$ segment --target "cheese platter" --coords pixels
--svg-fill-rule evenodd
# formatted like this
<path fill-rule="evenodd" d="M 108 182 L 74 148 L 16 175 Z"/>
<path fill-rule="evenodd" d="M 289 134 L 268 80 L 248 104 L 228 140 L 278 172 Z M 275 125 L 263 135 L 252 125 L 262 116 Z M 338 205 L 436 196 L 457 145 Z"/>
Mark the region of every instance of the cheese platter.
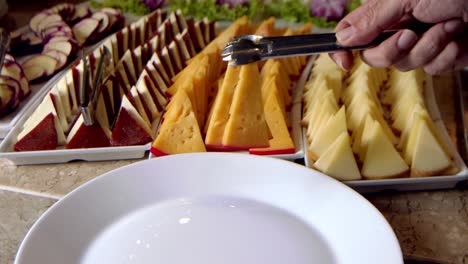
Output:
<path fill-rule="evenodd" d="M 305 166 L 320 171 L 345 183 L 360 192 L 373 192 L 387 190 L 420 190 L 453 188 L 458 184 L 468 179 L 468 169 L 450 137 L 442 119 L 435 97 L 432 77 L 417 69 L 404 74 L 395 69 L 374 69 L 357 61 L 355 66 L 349 75 L 336 68 L 334 63 L 326 56 L 318 56 L 303 91 L 303 139 L 305 147 Z"/>

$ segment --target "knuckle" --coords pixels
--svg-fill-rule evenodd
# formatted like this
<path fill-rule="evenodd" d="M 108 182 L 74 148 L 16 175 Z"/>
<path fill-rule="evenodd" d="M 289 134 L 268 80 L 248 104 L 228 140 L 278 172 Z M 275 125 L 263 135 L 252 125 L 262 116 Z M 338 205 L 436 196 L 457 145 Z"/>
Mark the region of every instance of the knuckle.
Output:
<path fill-rule="evenodd" d="M 424 54 L 429 55 L 427 56 L 435 55 L 440 52 L 440 51 L 442 47 L 442 41 L 440 37 L 434 36 L 434 34 L 432 34 L 423 44 L 423 49 L 420 51 Z"/>
<path fill-rule="evenodd" d="M 378 50 L 366 50 L 361 53 L 361 57 L 364 62 L 369 65 L 375 67 L 380 67 L 378 68 L 384 67 L 388 67 L 392 65 L 392 61 L 385 56 L 387 55 L 383 55 L 382 51 Z"/>
<path fill-rule="evenodd" d="M 424 71 L 429 74 L 432 75 L 437 75 L 443 72 L 443 69 L 437 66 L 435 66 L 433 64 L 423 67 Z"/>
<path fill-rule="evenodd" d="M 415 68 L 417 68 L 410 65 L 410 63 L 405 60 L 402 60 L 394 64 L 394 67 L 403 72 L 406 72 L 411 70 Z"/>
<path fill-rule="evenodd" d="M 461 47 L 459 45 L 456 41 L 451 41 L 447 46 L 446 48 L 449 50 L 450 54 L 452 54 L 453 60 L 455 60 L 461 55 L 462 51 Z"/>
<path fill-rule="evenodd" d="M 370 3 L 369 4 L 368 8 L 364 9 L 362 13 L 360 15 L 360 22 L 355 26 L 360 27 L 363 29 L 367 28 L 370 25 L 376 25 L 375 20 L 376 22 L 379 5 L 379 1 L 374 1 Z M 378 29 L 381 30 L 381 28 Z"/>

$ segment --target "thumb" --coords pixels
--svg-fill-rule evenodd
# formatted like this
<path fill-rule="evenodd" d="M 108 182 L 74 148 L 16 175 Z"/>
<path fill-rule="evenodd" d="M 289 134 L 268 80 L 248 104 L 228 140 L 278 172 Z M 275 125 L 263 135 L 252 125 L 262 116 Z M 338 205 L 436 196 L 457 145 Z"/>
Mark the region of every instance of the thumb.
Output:
<path fill-rule="evenodd" d="M 386 0 L 370 0 L 349 14 L 340 21 L 335 30 L 337 39 L 340 44 L 346 46 L 363 45 L 368 43 L 377 37 L 378 34 L 387 29 L 402 19 L 408 12 L 410 13 L 415 1 L 411 0 L 402 0 L 398 1 Z"/>

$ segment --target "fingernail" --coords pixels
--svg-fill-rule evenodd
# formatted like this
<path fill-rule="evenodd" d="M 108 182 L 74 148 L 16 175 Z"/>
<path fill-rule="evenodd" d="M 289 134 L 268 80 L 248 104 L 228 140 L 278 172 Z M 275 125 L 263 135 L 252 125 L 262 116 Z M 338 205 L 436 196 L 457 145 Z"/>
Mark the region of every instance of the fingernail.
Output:
<path fill-rule="evenodd" d="M 345 41 L 351 37 L 354 33 L 355 31 L 354 27 L 350 26 L 350 27 L 345 28 L 341 30 L 336 33 L 336 37 L 338 41 L 339 42 L 341 43 Z"/>
<path fill-rule="evenodd" d="M 444 29 L 447 33 L 452 34 L 461 31 L 463 28 L 463 23 L 459 20 L 453 20 L 446 22 L 444 25 Z"/>
<path fill-rule="evenodd" d="M 336 63 L 341 69 L 346 70 L 343 65 L 343 62 L 341 58 L 337 57 L 336 59 L 335 57 L 335 61 Z"/>
<path fill-rule="evenodd" d="M 413 31 L 409 30 L 404 30 L 400 36 L 397 42 L 397 45 L 400 50 L 406 50 L 412 47 L 417 40 L 417 36 Z"/>

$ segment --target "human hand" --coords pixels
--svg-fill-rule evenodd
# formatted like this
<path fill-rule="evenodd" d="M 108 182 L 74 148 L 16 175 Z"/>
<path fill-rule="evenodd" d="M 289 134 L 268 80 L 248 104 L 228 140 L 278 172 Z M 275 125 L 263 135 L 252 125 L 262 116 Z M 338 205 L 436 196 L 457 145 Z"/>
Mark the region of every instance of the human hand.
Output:
<path fill-rule="evenodd" d="M 458 69 L 468 65 L 468 0 L 370 0 L 343 18 L 336 27 L 336 35 L 339 43 L 344 46 L 364 45 L 370 42 L 380 33 L 385 30 L 404 26 L 406 22 L 417 19 L 422 22 L 435 24 L 419 37 L 412 31 L 408 29 L 400 30 L 391 37 L 375 47 L 362 51 L 362 57 L 365 62 L 374 67 L 388 67 L 392 65 L 403 71 L 421 67 L 430 74 L 436 74 L 447 71 Z M 351 52 L 337 52 L 330 55 L 333 59 L 343 70 L 351 70 L 353 58 Z"/>

